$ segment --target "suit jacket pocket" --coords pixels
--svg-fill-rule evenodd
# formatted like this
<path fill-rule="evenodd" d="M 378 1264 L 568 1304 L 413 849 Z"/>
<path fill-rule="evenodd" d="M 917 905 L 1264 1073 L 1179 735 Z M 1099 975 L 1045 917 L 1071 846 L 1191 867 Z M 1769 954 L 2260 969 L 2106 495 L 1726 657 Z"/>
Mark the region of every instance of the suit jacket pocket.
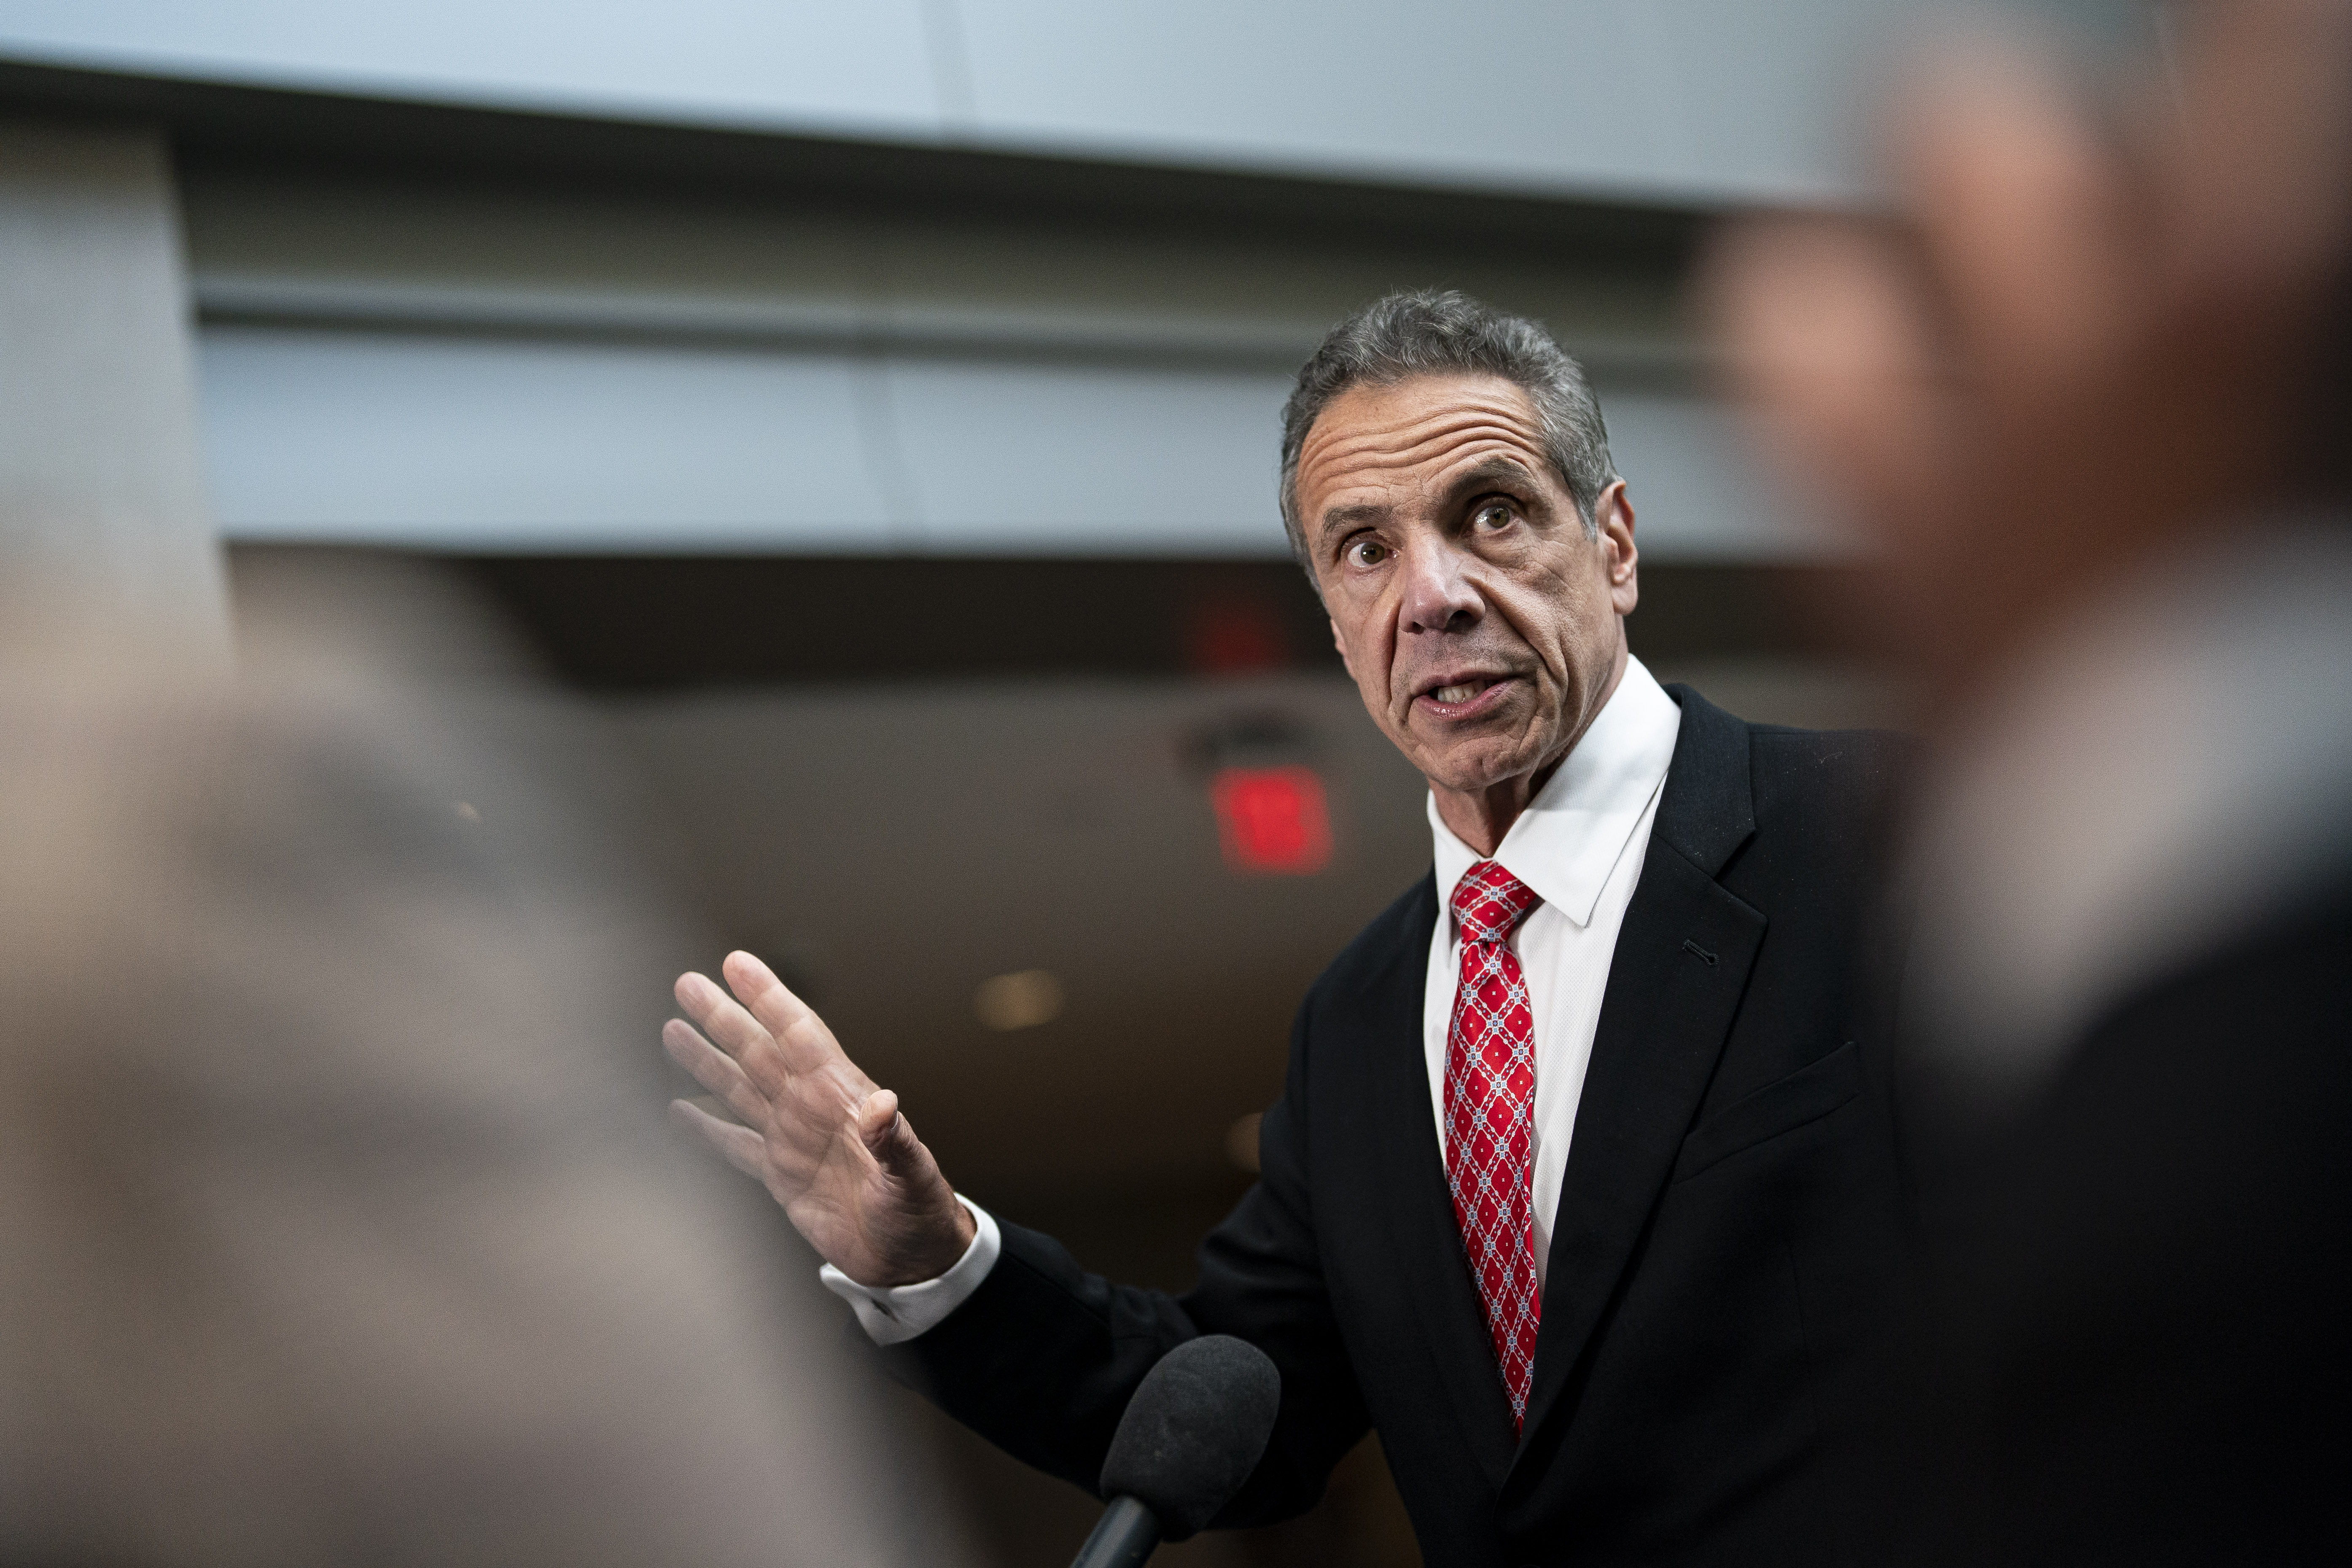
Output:
<path fill-rule="evenodd" d="M 1707 1118 L 1685 1140 L 1673 1174 L 1675 1182 L 1690 1178 L 1735 1154 L 1825 1117 L 1858 1095 L 1862 1087 L 1856 1045 L 1850 1040 L 1823 1057 L 1745 1097 Z"/>

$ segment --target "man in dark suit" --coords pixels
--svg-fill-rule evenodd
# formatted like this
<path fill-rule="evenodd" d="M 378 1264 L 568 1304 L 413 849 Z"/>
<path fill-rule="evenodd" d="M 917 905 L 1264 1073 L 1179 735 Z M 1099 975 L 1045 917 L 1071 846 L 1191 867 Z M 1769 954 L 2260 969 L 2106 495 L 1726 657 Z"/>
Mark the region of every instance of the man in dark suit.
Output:
<path fill-rule="evenodd" d="M 1283 1372 L 1282 1412 L 1265 1459 L 1219 1523 L 1271 1521 L 1311 1506 L 1336 1460 L 1375 1426 L 1430 1563 L 1824 1563 L 1856 1554 L 1826 1436 L 1847 1414 L 1846 1367 L 1874 1326 L 1898 1237 L 1893 1142 L 1878 1062 L 1884 1031 L 1854 1000 L 1850 973 L 1874 877 L 1866 833 L 1894 764 L 1885 740 L 1757 728 L 1654 679 L 1628 651 L 1622 622 L 1637 601 L 1633 514 L 1582 374 L 1541 330 L 1448 293 L 1387 298 L 1338 327 L 1303 370 L 1284 419 L 1283 514 L 1372 717 L 1429 780 L 1434 870 L 1363 931 L 1314 986 L 1298 1016 L 1285 1093 L 1262 1121 L 1262 1179 L 1204 1244 L 1195 1289 L 1178 1299 L 1089 1277 L 1049 1237 L 1000 1222 L 953 1193 L 897 1107 L 756 959 L 730 956 L 730 997 L 699 974 L 682 977 L 668 1047 L 741 1121 L 681 1112 L 777 1195 L 887 1355 L 947 1409 L 1027 1461 L 1090 1488 L 1129 1395 L 1161 1353 L 1197 1333 L 1231 1332 L 1265 1349 Z"/>

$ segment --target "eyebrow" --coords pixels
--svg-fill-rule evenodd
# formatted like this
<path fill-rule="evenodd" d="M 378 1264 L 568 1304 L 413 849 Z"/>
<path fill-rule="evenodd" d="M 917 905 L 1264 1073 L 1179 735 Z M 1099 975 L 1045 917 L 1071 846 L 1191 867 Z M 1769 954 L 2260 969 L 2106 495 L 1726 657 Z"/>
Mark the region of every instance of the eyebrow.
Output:
<path fill-rule="evenodd" d="M 1455 478 L 1448 486 L 1445 499 L 1448 505 L 1456 504 L 1476 491 L 1505 484 L 1524 489 L 1540 489 L 1537 477 L 1524 465 L 1509 458 L 1495 457 L 1483 461 Z"/>
<path fill-rule="evenodd" d="M 1384 521 L 1392 515 L 1392 509 L 1385 504 L 1367 502 L 1335 506 L 1325 510 L 1318 519 L 1318 543 L 1336 530 Z"/>
<path fill-rule="evenodd" d="M 1525 465 L 1507 457 L 1494 457 L 1482 461 L 1454 479 L 1446 489 L 1445 502 L 1449 507 L 1481 490 L 1502 485 L 1531 489 L 1540 488 L 1538 479 Z M 1318 544 L 1339 530 L 1385 521 L 1393 515 L 1393 508 L 1381 503 L 1360 502 L 1328 508 L 1318 521 Z"/>

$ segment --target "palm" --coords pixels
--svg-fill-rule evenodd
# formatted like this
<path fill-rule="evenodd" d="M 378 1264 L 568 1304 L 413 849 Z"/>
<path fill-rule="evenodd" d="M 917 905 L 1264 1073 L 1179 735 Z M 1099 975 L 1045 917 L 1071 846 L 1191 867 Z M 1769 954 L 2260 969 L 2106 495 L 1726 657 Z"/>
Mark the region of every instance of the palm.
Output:
<path fill-rule="evenodd" d="M 698 973 L 680 977 L 676 995 L 694 1024 L 674 1019 L 664 1030 L 667 1049 L 737 1119 L 730 1122 L 680 1101 L 679 1113 L 740 1169 L 761 1179 L 814 1250 L 856 1280 L 879 1286 L 932 1278 L 954 1261 L 969 1237 L 969 1224 L 935 1163 L 898 1111 L 895 1097 L 878 1087 L 849 1059 L 825 1025 L 756 958 L 737 952 L 722 966 L 732 996 Z"/>

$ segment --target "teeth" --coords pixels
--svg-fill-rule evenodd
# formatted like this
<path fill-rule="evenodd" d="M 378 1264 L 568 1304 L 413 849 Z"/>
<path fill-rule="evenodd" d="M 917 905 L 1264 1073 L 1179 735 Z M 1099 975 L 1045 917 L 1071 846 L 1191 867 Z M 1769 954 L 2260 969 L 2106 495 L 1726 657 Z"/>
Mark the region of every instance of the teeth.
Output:
<path fill-rule="evenodd" d="M 1466 682 L 1446 686 L 1437 689 L 1432 694 L 1441 703 L 1453 704 L 1466 701 L 1484 689 L 1484 682 Z"/>

